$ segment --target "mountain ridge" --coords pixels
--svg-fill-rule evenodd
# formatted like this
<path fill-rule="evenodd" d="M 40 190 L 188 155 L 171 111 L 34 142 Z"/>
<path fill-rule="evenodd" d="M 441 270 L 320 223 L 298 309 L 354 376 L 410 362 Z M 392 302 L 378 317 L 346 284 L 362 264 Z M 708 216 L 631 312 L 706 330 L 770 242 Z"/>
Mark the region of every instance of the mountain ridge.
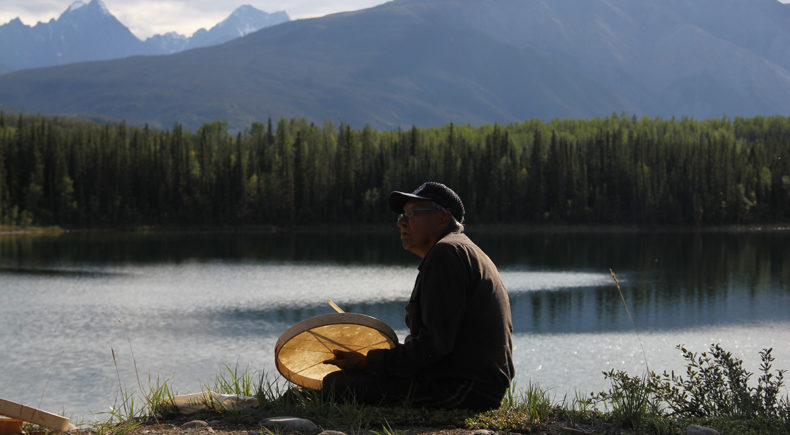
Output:
<path fill-rule="evenodd" d="M 236 9 L 225 19 L 208 30 L 200 29 L 189 37 L 172 32 L 157 35 L 141 40 L 111 14 L 102 0 L 92 0 L 88 3 L 76 0 L 57 18 L 31 26 L 26 25 L 17 17 L 0 27 L 0 73 L 21 69 L 51 66 L 86 61 L 114 59 L 143 54 L 155 55 L 170 54 L 192 48 L 219 44 L 259 29 L 291 20 L 284 11 L 275 12 L 270 14 L 248 5 L 243 5 Z"/>
<path fill-rule="evenodd" d="M 790 114 L 790 66 L 785 66 L 783 41 L 790 39 L 790 6 L 771 0 L 696 0 L 692 2 L 633 0 L 476 0 L 396 0 L 372 8 L 275 25 L 219 45 L 168 55 L 73 65 L 0 76 L 0 103 L 48 113 L 93 113 L 167 128 L 177 121 L 193 128 L 214 120 L 225 120 L 236 129 L 270 117 L 303 117 L 318 123 L 328 120 L 385 128 L 440 125 L 448 122 L 476 124 L 552 118 L 587 118 L 622 112 L 643 116 L 687 116 L 700 118 Z M 749 19 L 738 32 L 726 32 L 741 18 Z"/>

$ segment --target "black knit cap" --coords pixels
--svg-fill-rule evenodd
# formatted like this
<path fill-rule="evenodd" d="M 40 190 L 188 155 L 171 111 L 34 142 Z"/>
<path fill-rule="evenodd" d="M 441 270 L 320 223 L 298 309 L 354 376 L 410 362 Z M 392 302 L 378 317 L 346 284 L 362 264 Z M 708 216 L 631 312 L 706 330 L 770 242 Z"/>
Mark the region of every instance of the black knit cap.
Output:
<path fill-rule="evenodd" d="M 425 182 L 412 192 L 408 193 L 397 191 L 393 191 L 389 197 L 389 205 L 392 210 L 397 213 L 402 213 L 405 204 L 410 200 L 415 199 L 432 201 L 450 211 L 453 216 L 458 222 L 463 223 L 464 216 L 465 212 L 463 204 L 459 196 L 451 189 L 442 183 L 434 182 Z"/>

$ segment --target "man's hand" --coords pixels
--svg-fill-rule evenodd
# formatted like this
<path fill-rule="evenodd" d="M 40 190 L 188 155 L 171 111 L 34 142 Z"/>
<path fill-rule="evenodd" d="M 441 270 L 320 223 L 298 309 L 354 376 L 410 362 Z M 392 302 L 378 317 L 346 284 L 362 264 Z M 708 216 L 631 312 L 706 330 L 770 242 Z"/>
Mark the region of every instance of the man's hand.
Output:
<path fill-rule="evenodd" d="M 334 358 L 323 361 L 323 363 L 335 365 L 343 370 L 354 372 L 363 371 L 367 369 L 367 363 L 366 356 L 358 352 L 352 351 L 333 350 Z"/>

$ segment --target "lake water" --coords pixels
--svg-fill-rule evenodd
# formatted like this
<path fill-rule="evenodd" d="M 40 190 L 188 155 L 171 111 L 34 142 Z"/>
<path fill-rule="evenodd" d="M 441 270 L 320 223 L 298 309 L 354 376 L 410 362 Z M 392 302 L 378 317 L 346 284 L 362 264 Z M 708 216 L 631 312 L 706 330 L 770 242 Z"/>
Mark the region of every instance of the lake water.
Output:
<path fill-rule="evenodd" d="M 401 340 L 407 335 L 401 318 L 416 275 L 417 256 L 401 251 L 396 231 L 290 233 L 242 232 L 69 233 L 58 236 L 0 236 L 0 397 L 70 416 L 77 421 L 96 419 L 119 399 L 119 385 L 132 393 L 154 381 L 166 379 L 177 393 L 198 392 L 229 365 L 263 374 L 272 381 L 283 381 L 274 367 L 273 350 L 277 338 L 288 326 L 312 316 L 332 312 L 326 299 L 332 299 L 347 311 L 369 314 L 391 325 Z M 548 231 L 515 233 L 467 231 L 498 265 L 510 295 L 514 327 L 514 349 L 518 388 L 535 383 L 549 390 L 556 400 L 606 389 L 609 385 L 600 372 L 616 368 L 643 375 L 646 364 L 655 372 L 685 367 L 677 344 L 701 353 L 716 342 L 743 360 L 748 370 L 758 370 L 760 349 L 774 348 L 775 368 L 790 369 L 790 232 L 662 232 Z M 635 327 L 608 271 L 611 266 L 617 275 Z"/>

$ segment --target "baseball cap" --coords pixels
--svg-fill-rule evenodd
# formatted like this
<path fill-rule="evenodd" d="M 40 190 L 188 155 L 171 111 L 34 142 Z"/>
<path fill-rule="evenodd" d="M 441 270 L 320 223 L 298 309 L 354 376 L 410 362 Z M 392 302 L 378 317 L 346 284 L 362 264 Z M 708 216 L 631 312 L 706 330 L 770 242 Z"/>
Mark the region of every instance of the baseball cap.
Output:
<path fill-rule="evenodd" d="M 436 182 L 425 182 L 411 193 L 396 191 L 391 192 L 389 199 L 389 205 L 392 210 L 397 213 L 402 213 L 404 205 L 410 200 L 414 199 L 431 201 L 449 210 L 455 219 L 459 222 L 463 222 L 465 212 L 463 204 L 459 196 L 451 189 L 442 183 Z"/>

